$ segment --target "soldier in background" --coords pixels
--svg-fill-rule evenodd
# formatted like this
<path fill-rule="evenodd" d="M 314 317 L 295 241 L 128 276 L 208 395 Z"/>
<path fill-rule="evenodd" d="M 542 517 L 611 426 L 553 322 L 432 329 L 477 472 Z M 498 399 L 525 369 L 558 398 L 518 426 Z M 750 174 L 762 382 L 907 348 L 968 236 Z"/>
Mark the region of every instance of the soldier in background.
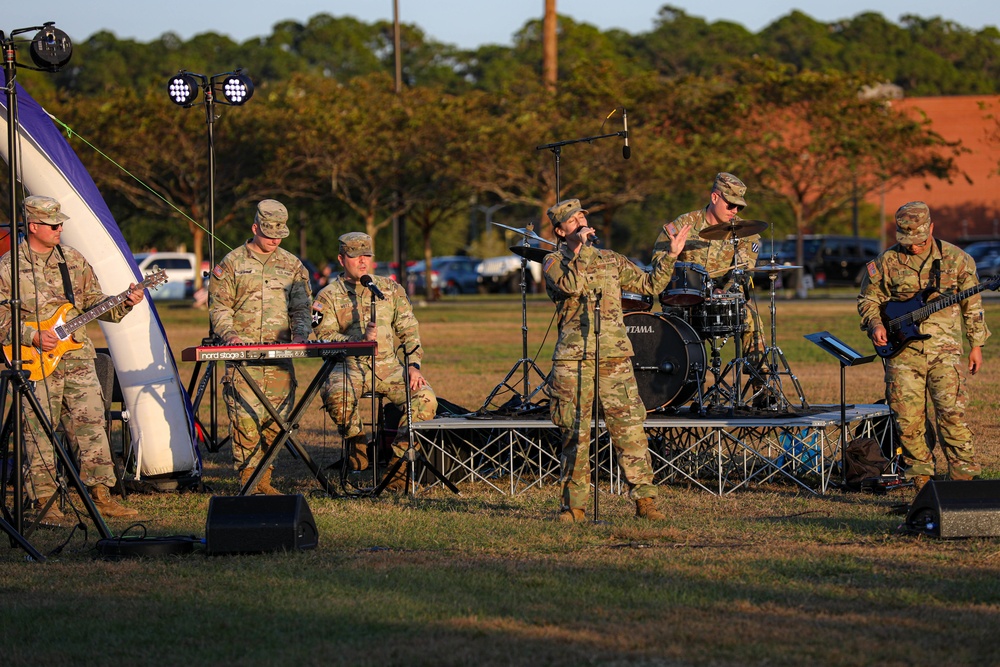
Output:
<path fill-rule="evenodd" d="M 927 396 L 933 401 L 938 443 L 949 465 L 948 477 L 953 480 L 969 480 L 980 473 L 980 465 L 976 463 L 971 432 L 964 421 L 967 396 L 964 380 L 959 368 L 963 349 L 962 324 L 964 320 L 966 338 L 971 346 L 968 371 L 975 375 L 983 366 L 982 347 L 990 335 L 985 320 L 981 297 L 977 293 L 962 302 L 933 313 L 919 325 L 921 333 L 931 335 L 929 339 L 911 341 L 896 355 L 886 360 L 885 377 L 889 407 L 895 412 L 907 474 L 919 491 L 935 473 L 935 463 L 929 443 L 933 442 L 934 434 L 927 432 Z M 941 296 L 951 295 L 979 285 L 974 259 L 958 247 L 934 238 L 934 228 L 928 205 L 916 201 L 902 205 L 895 214 L 897 243 L 868 264 L 857 302 L 863 327 L 876 345 L 887 345 L 887 333 L 881 318 L 880 306 L 887 301 L 906 301 L 930 287 Z"/>
<path fill-rule="evenodd" d="M 309 306 L 311 297 L 308 272 L 296 256 L 279 247 L 282 240 L 289 235 L 287 210 L 279 201 L 268 199 L 260 202 L 251 229 L 254 237 L 230 253 L 213 269 L 210 281 L 210 317 L 214 333 L 224 344 L 274 344 L 307 342 L 311 329 Z M 263 450 L 277 435 L 280 428 L 233 365 L 227 364 L 223 381 L 223 394 L 230 423 L 233 463 L 244 486 L 254 473 L 263 456 Z M 292 360 L 246 362 L 244 368 L 283 418 L 287 418 L 295 401 L 296 382 Z M 267 495 L 281 494 L 271 484 L 272 467 L 261 475 L 256 488 Z"/>
<path fill-rule="evenodd" d="M 56 309 L 71 301 L 74 306 L 65 316 L 66 322 L 81 315 L 107 298 L 90 263 L 74 248 L 60 244 L 61 230 L 68 219 L 57 200 L 42 196 L 28 196 L 24 201 L 27 237 L 18 247 L 20 295 L 11 295 L 11 259 L 9 251 L 0 261 L 0 299 L 20 298 L 23 344 L 49 353 L 61 342 L 52 329 L 38 330 L 37 324 L 51 318 Z M 34 385 L 40 404 L 48 410 L 48 418 L 54 428 L 62 423 L 73 451 L 78 452 L 80 479 L 87 486 L 99 512 L 108 517 L 129 517 L 139 514 L 136 510 L 122 506 L 111 497 L 110 490 L 117 482 L 106 432 L 101 386 L 95 368 L 96 352 L 84 326 L 74 331 L 73 338 L 84 347 L 66 351 L 54 372 Z M 34 412 L 26 412 L 25 437 L 30 465 L 28 493 L 43 508 L 57 491 L 54 451 Z M 143 291 L 134 284 L 125 302 L 100 315 L 99 320 L 119 323 L 143 298 Z M 42 521 L 58 525 L 74 525 L 54 503 Z M 10 308 L 0 306 L 0 330 L 8 338 L 11 324 Z"/>
<path fill-rule="evenodd" d="M 422 351 L 418 329 L 418 323 L 403 288 L 392 279 L 371 275 L 372 284 L 384 298 L 379 297 L 372 314 L 372 290 L 359 283 L 374 268 L 373 245 L 370 235 L 358 232 L 341 235 L 338 259 L 344 271 L 319 292 L 313 304 L 314 337 L 319 340 L 340 341 L 376 341 L 378 346 L 373 379 L 368 359 L 350 356 L 333 369 L 321 390 L 324 406 L 345 440 L 345 451 L 350 469 L 363 470 L 369 466 L 369 450 L 358 407 L 361 396 L 367 391 L 375 391 L 383 394 L 402 411 L 404 420 L 392 445 L 393 456 L 390 467 L 405 453 L 409 436 L 406 418 L 406 382 L 410 388 L 410 405 L 413 422 L 430 420 L 436 415 L 437 397 L 421 372 Z M 405 490 L 409 473 L 408 462 L 404 462 L 385 488 L 397 492 Z M 396 338 L 408 358 L 408 366 L 404 369 L 397 353 Z"/>
<path fill-rule="evenodd" d="M 647 414 L 638 392 L 631 361 L 633 350 L 624 325 L 620 299 L 622 290 L 651 297 L 664 289 L 672 273 L 674 262 L 690 232 L 690 226 L 663 231 L 670 240 L 669 249 L 654 253 L 651 273 L 644 272 L 625 257 L 612 251 L 595 249 L 587 243 L 595 234 L 578 199 L 567 199 L 547 210 L 560 244 L 543 262 L 547 293 L 557 308 L 558 334 L 548 386 L 552 422 L 560 428 L 562 493 L 559 521 L 584 522 L 590 482 L 589 447 L 594 396 L 596 334 L 594 324 L 596 299 L 600 297 L 600 403 L 612 441 L 618 452 L 618 462 L 631 488 L 630 495 L 636 502 L 636 517 L 661 520 L 666 518 L 655 506 L 656 489 L 648 456 L 648 445 L 643 426 Z"/>
<path fill-rule="evenodd" d="M 686 225 L 692 226 L 690 236 L 677 260 L 702 266 L 715 284 L 714 294 L 719 295 L 736 287 L 743 295 L 746 305 L 744 309 L 744 328 L 741 339 L 741 349 L 744 357 L 763 350 L 756 313 L 750 306 L 752 294 L 743 291 L 744 285 L 735 286 L 733 282 L 734 250 L 732 239 L 709 240 L 703 239 L 698 235 L 706 228 L 714 225 L 739 223 L 740 219 L 738 215 L 747 205 L 745 198 L 746 186 L 740 179 L 730 173 L 722 172 L 717 174 L 711 191 L 709 204 L 704 208 L 681 215 L 671 223 L 676 230 Z M 746 271 L 755 267 L 760 247 L 760 237 L 758 233 L 739 239 L 735 248 L 736 266 Z M 664 230 L 656 240 L 654 251 L 670 248 L 670 238 Z"/>

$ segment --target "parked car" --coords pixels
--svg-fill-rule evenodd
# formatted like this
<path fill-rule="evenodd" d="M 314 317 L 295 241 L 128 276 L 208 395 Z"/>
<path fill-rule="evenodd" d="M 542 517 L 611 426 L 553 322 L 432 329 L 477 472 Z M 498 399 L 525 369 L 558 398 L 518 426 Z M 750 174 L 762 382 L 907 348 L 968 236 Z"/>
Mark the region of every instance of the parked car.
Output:
<path fill-rule="evenodd" d="M 154 267 L 165 271 L 168 282 L 157 289 L 150 292 L 151 297 L 156 300 L 179 300 L 193 297 L 196 274 L 195 254 L 182 252 L 154 252 L 152 253 L 139 253 L 133 256 L 141 272 L 144 276 L 152 271 Z"/>
<path fill-rule="evenodd" d="M 878 239 L 840 235 L 803 235 L 803 274 L 814 286 L 835 285 L 847 285 L 860 286 L 865 271 L 866 264 L 877 257 L 880 251 L 880 243 Z M 776 253 L 778 264 L 797 265 L 796 237 L 790 234 L 782 243 Z M 795 288 L 795 274 L 791 273 L 789 277 L 783 277 L 784 287 Z"/>
<path fill-rule="evenodd" d="M 478 270 L 481 280 L 481 291 L 492 293 L 520 293 L 522 257 L 512 254 L 485 259 L 480 263 Z M 526 279 L 528 292 L 534 292 L 536 286 L 541 284 L 543 280 L 541 266 L 537 261 L 528 261 Z"/>
<path fill-rule="evenodd" d="M 976 241 L 962 248 L 976 261 L 977 273 L 981 279 L 995 275 L 1000 274 L 1000 240 L 996 241 Z"/>
<path fill-rule="evenodd" d="M 459 294 L 473 294 L 478 291 L 479 283 L 479 276 L 477 269 L 480 262 L 479 258 L 464 256 L 444 256 L 431 259 L 430 284 L 435 293 L 452 295 Z M 414 294 L 420 294 L 425 291 L 426 277 L 425 262 L 419 261 L 407 270 Z"/>

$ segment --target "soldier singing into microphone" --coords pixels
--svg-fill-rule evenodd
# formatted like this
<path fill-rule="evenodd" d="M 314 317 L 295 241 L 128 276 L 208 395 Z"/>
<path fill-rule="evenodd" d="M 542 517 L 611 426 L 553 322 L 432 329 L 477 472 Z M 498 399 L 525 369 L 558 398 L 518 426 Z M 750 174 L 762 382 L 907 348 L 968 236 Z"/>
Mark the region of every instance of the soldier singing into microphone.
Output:
<path fill-rule="evenodd" d="M 639 395 L 631 361 L 633 349 L 626 332 L 621 305 L 621 290 L 649 296 L 659 294 L 669 281 L 677 255 L 681 252 L 691 229 L 689 225 L 664 231 L 670 240 L 669 248 L 654 253 L 651 273 L 646 273 L 621 254 L 592 247 L 593 231 L 578 198 L 561 201 L 547 211 L 560 244 L 556 250 L 546 256 L 543 265 L 547 292 L 557 308 L 558 334 L 548 386 L 552 422 L 560 428 L 561 442 L 562 491 L 560 521 L 583 522 L 589 490 L 589 447 L 595 373 L 595 346 L 600 330 L 600 404 L 618 456 L 618 462 L 630 486 L 638 518 L 662 520 L 666 518 L 655 506 L 656 489 L 647 456 L 648 446 L 643 428 L 646 412 Z M 595 311 L 600 306 L 600 327 L 595 327 Z"/>

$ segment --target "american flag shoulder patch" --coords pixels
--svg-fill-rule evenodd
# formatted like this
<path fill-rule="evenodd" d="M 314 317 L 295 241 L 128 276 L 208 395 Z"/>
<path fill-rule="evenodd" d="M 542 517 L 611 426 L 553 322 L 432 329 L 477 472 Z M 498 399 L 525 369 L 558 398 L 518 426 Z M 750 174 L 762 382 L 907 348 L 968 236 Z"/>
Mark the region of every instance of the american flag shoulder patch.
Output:
<path fill-rule="evenodd" d="M 869 277 L 874 278 L 877 274 L 877 270 L 876 263 L 873 259 L 872 261 L 868 262 L 866 266 L 867 266 L 867 270 Z"/>
<path fill-rule="evenodd" d="M 664 225 L 664 229 L 668 234 L 673 235 L 677 234 L 677 229 L 673 222 Z"/>
<path fill-rule="evenodd" d="M 212 274 L 217 278 L 222 278 L 223 272 L 221 265 L 217 264 L 214 268 Z"/>

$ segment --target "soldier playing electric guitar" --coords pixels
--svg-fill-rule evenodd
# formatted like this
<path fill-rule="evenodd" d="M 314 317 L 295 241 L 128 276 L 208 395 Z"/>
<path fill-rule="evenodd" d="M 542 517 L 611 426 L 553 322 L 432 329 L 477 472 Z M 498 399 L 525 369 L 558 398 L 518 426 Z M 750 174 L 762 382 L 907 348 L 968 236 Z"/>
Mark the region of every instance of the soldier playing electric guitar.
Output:
<path fill-rule="evenodd" d="M 935 239 L 929 208 L 924 202 L 910 202 L 902 206 L 895 214 L 897 243 L 868 264 L 858 299 L 858 309 L 863 325 L 885 362 L 885 376 L 889 406 L 895 412 L 906 465 L 906 475 L 920 489 L 935 473 L 935 464 L 928 439 L 933 442 L 934 433 L 927 434 L 927 396 L 933 401 L 939 445 L 948 463 L 948 478 L 967 481 L 980 473 L 980 466 L 975 460 L 972 435 L 965 422 L 966 394 L 965 381 L 959 368 L 963 349 L 962 328 L 971 347 L 968 369 L 974 376 L 983 366 L 982 348 L 989 336 L 979 292 L 990 284 L 979 285 L 974 259 L 955 245 Z M 934 292 L 940 296 L 924 304 L 924 300 Z"/>
<path fill-rule="evenodd" d="M 51 329 L 41 327 L 38 323 L 67 302 L 73 305 L 64 312 L 76 315 L 101 306 L 109 297 L 104 294 L 92 267 L 79 251 L 59 243 L 63 225 L 69 218 L 62 212 L 59 202 L 49 197 L 31 196 L 24 199 L 26 239 L 17 246 L 19 261 L 20 304 L 22 324 L 21 340 L 45 354 L 54 351 L 64 339 Z M 79 452 L 79 477 L 88 488 L 98 510 L 107 517 L 133 517 L 137 512 L 116 502 L 109 493 L 116 480 L 105 428 L 101 388 L 95 369 L 96 352 L 83 326 L 73 335 L 78 348 L 68 349 L 49 376 L 36 383 L 35 388 L 39 401 L 47 410 L 50 424 L 63 426 L 72 449 Z M 57 489 L 54 453 L 34 414 L 29 411 L 26 418 L 24 438 L 30 463 L 30 477 L 26 486 L 29 495 L 43 508 Z M 118 303 L 100 314 L 100 320 L 118 322 L 143 299 L 143 290 L 133 283 L 127 292 L 113 299 Z M 10 252 L 0 259 L 0 298 L 12 299 Z M 10 308 L 0 308 L 0 335 L 9 340 L 11 318 Z M 56 504 L 48 509 L 46 520 L 54 523 L 70 523 Z"/>

